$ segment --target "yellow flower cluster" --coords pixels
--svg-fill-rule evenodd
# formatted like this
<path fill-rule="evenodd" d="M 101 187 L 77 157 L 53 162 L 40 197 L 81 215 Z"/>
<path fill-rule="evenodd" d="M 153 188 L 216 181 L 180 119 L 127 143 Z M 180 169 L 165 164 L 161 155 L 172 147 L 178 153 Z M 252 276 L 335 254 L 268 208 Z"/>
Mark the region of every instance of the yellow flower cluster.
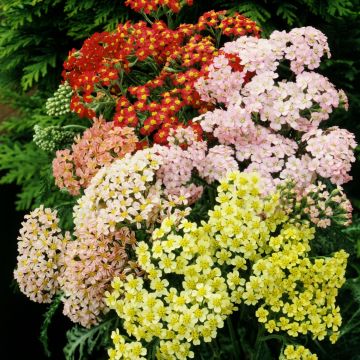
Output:
<path fill-rule="evenodd" d="M 279 360 L 317 360 L 318 358 L 316 354 L 312 354 L 309 349 L 308 349 L 303 346 L 301 346 L 287 345 L 282 355 L 281 355 Z"/>
<path fill-rule="evenodd" d="M 209 220 L 198 225 L 171 215 L 163 221 L 159 229 L 154 230 L 151 245 L 141 241 L 136 250 L 138 262 L 148 275 L 145 279 L 128 275 L 125 281 L 115 278 L 112 284 L 114 291 L 107 294 L 106 302 L 109 307 L 115 309 L 127 333 L 138 341 L 150 342 L 158 339 L 157 358 L 169 360 L 190 358 L 194 356 L 190 346 L 197 345 L 202 341 L 209 342 L 216 337 L 218 329 L 224 327 L 224 320 L 237 309 L 237 305 L 243 302 L 250 305 L 262 304 L 256 312 L 259 321 L 265 323 L 269 332 L 285 329 L 294 336 L 311 330 L 319 339 L 323 333 L 322 324 L 336 330 L 335 323 L 339 324 L 338 309 L 333 305 L 337 290 L 342 283 L 346 254 L 340 251 L 333 259 L 318 259 L 313 265 L 305 255 L 310 250 L 309 241 L 314 237 L 314 231 L 308 223 L 292 222 L 282 207 L 279 192 L 265 198 L 260 195 L 258 175 L 241 173 L 237 171 L 228 174 L 218 187 L 217 205 L 209 213 Z M 110 359 L 138 359 L 139 357 L 124 355 L 122 339 L 109 351 Z"/>
<path fill-rule="evenodd" d="M 239 274 L 248 268 L 248 260 L 260 258 L 271 232 L 282 221 L 286 219 L 286 214 L 278 214 L 277 207 L 279 200 L 277 195 L 265 200 L 260 199 L 257 183 L 259 179 L 256 175 L 242 174 L 234 172 L 219 185 L 218 204 L 209 214 L 209 220 L 199 226 L 183 218 L 178 224 L 172 215 L 163 221 L 161 227 L 153 232 L 153 241 L 150 248 L 145 242 L 140 243 L 136 250 L 139 265 L 148 273 L 149 285 L 141 278 L 135 278 L 130 274 L 124 282 L 116 277 L 113 282 L 114 293 L 108 295 L 107 302 L 110 307 L 115 309 L 124 322 L 124 327 L 128 334 L 139 340 L 149 342 L 155 337 L 161 339 L 158 349 L 158 359 L 185 359 L 194 355 L 190 350 L 191 343 L 197 345 L 201 340 L 209 342 L 216 337 L 218 328 L 222 328 L 228 315 L 237 309 L 236 304 L 241 302 L 246 279 Z"/>
<path fill-rule="evenodd" d="M 112 359 L 121 359 L 119 358 L 127 359 L 146 360 L 146 356 L 147 352 L 146 348 L 143 348 L 141 343 L 135 341 L 126 343 L 124 337 L 119 334 L 119 330 L 117 329 L 112 333 L 111 337 L 115 346 L 114 349 L 109 350 L 109 357 Z M 121 357 L 117 356 L 121 353 Z"/>
<path fill-rule="evenodd" d="M 253 267 L 256 277 L 251 277 L 246 286 L 245 298 L 251 296 L 254 300 L 253 304 L 262 303 L 256 313 L 259 322 L 263 322 L 268 332 L 283 330 L 291 336 L 296 337 L 300 334 L 312 333 L 314 338 L 322 340 L 328 335 L 332 344 L 336 341 L 339 335 L 338 331 L 342 321 L 339 308 L 336 304 L 337 291 L 344 283 L 345 270 L 348 254 L 343 250 L 336 253 L 331 258 L 319 258 L 312 261 L 301 253 L 298 244 L 278 252 L 274 253 L 269 257 L 258 261 Z"/>

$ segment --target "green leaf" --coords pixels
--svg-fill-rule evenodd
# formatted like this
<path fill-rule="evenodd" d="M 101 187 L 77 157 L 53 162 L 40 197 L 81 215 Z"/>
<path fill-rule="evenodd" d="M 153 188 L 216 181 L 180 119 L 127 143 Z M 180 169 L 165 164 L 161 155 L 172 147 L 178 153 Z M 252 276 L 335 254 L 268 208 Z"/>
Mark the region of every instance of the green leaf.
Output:
<path fill-rule="evenodd" d="M 271 17 L 271 13 L 264 8 L 264 7 L 257 3 L 253 1 L 241 1 L 241 3 L 233 7 L 234 10 L 239 12 L 241 14 L 255 21 L 260 24 L 260 25 L 265 23 Z"/>
<path fill-rule="evenodd" d="M 48 67 L 55 67 L 56 61 L 56 54 L 43 58 L 41 58 L 40 62 L 35 63 L 24 67 L 24 74 L 21 80 L 21 84 L 24 90 L 26 90 L 32 87 L 34 83 L 39 81 L 40 77 L 45 77 L 48 71 Z"/>
<path fill-rule="evenodd" d="M 65 360 L 82 360 L 86 359 L 87 355 L 92 353 L 96 349 L 103 347 L 110 346 L 109 342 L 111 333 L 117 326 L 118 319 L 117 316 L 115 318 L 111 318 L 89 329 L 84 328 L 77 325 L 67 332 L 67 338 L 68 342 L 64 349 Z"/>
<path fill-rule="evenodd" d="M 355 13 L 352 9 L 353 5 L 351 1 L 349 0 L 328 0 L 328 13 L 332 16 L 337 16 L 343 17 L 351 15 L 354 15 Z"/>
<path fill-rule="evenodd" d="M 296 6 L 288 3 L 282 3 L 278 8 L 275 14 L 283 18 L 287 23 L 287 24 L 291 26 L 296 22 L 297 16 L 296 12 L 298 10 Z"/>

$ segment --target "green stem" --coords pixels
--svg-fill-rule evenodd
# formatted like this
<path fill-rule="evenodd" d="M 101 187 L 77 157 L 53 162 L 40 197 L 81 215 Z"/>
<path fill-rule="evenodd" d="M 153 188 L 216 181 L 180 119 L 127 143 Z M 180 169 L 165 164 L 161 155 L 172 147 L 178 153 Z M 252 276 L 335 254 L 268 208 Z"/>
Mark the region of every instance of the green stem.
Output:
<path fill-rule="evenodd" d="M 141 13 L 142 15 L 149 24 L 152 25 L 153 23 L 147 15 L 148 14 L 145 14 L 142 10 Z"/>
<path fill-rule="evenodd" d="M 280 335 L 267 335 L 269 336 L 264 336 L 259 339 L 260 343 L 261 342 L 274 339 L 278 340 L 283 342 L 284 341 L 282 336 Z"/>
<path fill-rule="evenodd" d="M 214 353 L 214 359 L 220 359 L 220 358 L 217 347 L 214 347 L 215 342 L 213 341 L 208 344 L 210 345 L 213 355 Z"/>
<path fill-rule="evenodd" d="M 326 350 L 321 346 L 318 340 L 314 340 L 315 343 L 320 350 L 324 355 L 327 354 Z"/>
<path fill-rule="evenodd" d="M 262 336 L 263 338 L 264 328 L 264 327 L 260 325 L 259 325 L 256 339 L 255 344 L 254 355 L 253 360 L 261 359 L 260 358 L 260 351 L 262 346 L 261 341 Z"/>
<path fill-rule="evenodd" d="M 149 359 L 154 360 L 156 359 L 156 351 L 159 343 L 159 339 L 158 341 L 157 339 L 153 345 L 151 353 L 151 358 Z"/>
<path fill-rule="evenodd" d="M 231 318 L 229 316 L 226 320 L 230 335 L 232 343 L 234 347 L 236 359 L 240 359 L 241 354 L 240 349 L 240 347 L 235 333 Z"/>

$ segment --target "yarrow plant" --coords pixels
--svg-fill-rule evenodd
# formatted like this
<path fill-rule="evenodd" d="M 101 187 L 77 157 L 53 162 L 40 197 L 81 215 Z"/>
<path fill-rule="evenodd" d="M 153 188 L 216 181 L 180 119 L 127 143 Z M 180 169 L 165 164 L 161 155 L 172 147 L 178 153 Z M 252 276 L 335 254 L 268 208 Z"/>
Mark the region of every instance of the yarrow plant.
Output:
<path fill-rule="evenodd" d="M 158 358 L 185 359 L 194 356 L 190 344 L 198 345 L 202 341 L 211 342 L 230 314 L 238 309 L 240 303 L 258 306 L 255 315 L 270 333 L 283 330 L 291 336 L 310 333 L 321 341 L 328 334 L 332 341 L 336 340 L 341 319 L 339 309 L 335 303 L 338 288 L 343 284 L 347 254 L 343 251 L 335 253 L 333 257 L 311 261 L 308 256 L 315 229 L 309 226 L 308 222 L 292 221 L 280 205 L 279 192 L 264 199 L 260 194 L 260 178 L 256 175 L 234 172 L 230 172 L 226 179 L 219 184 L 217 200 L 218 204 L 209 213 L 209 219 L 199 226 L 183 218 L 178 225 L 172 217 L 165 219 L 160 228 L 153 232 L 151 246 L 141 242 L 136 250 L 140 265 L 146 272 L 149 285 L 145 287 L 147 281 L 129 274 L 125 282 L 117 278 L 112 283 L 114 291 L 108 295 L 107 302 L 124 321 L 124 329 L 137 340 L 151 342 L 155 337 L 159 339 Z M 123 358 L 124 340 L 116 331 L 113 337 L 115 348 L 109 352 L 111 359 Z M 175 274 L 181 281 L 181 286 L 174 287 L 170 284 L 171 274 Z M 316 304 L 310 301 L 316 297 Z"/>
<path fill-rule="evenodd" d="M 43 129 L 36 126 L 35 143 L 52 157 L 53 182 L 71 200 L 56 207 L 71 206 L 71 222 L 64 222 L 62 213 L 42 206 L 27 215 L 20 232 L 18 264 L 14 274 L 21 291 L 33 301 L 50 303 L 55 295 L 60 297 L 65 315 L 86 329 L 84 338 L 95 337 L 91 350 L 102 335 L 110 360 L 129 359 L 247 358 L 253 353 L 276 354 L 281 359 L 315 359 L 318 341 L 329 340 L 333 345 L 341 336 L 342 314 L 337 298 L 345 281 L 346 264 L 350 255 L 340 244 L 333 252 L 317 252 L 317 244 L 325 229 L 338 231 L 351 223 L 352 206 L 341 186 L 351 180 L 350 169 L 354 160 L 355 136 L 347 130 L 327 124 L 334 109 L 348 107 L 346 95 L 316 70 L 323 56 L 331 56 L 326 36 L 314 27 L 272 32 L 268 39 L 262 38 L 256 23 L 240 14 L 210 11 L 202 15 L 195 24 L 179 24 L 173 16 L 192 5 L 192 1 L 160 1 L 126 0 L 125 5 L 144 15 L 145 21 L 122 23 L 112 32 L 94 33 L 79 50 L 73 49 L 64 63 L 63 84 L 46 106 L 56 116 L 70 111 L 90 120 L 90 126 L 76 133 L 69 130 L 83 127 L 78 124 Z M 79 342 L 70 346 L 75 352 Z"/>

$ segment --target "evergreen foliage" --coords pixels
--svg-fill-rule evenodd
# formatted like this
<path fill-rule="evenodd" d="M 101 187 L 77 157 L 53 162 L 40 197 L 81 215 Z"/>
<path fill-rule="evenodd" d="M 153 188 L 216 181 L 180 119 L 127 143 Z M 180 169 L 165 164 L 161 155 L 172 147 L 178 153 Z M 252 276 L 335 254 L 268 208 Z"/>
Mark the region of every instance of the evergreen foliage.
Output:
<path fill-rule="evenodd" d="M 84 1 L 64 0 L 0 0 L 1 19 L 0 24 L 0 64 L 2 71 L 0 78 L 0 88 L 12 86 L 13 88 L 27 90 L 37 85 L 41 88 L 55 89 L 60 81 L 61 65 L 70 49 L 79 45 L 76 40 L 83 40 L 94 32 L 114 28 L 116 24 L 127 19 L 129 11 L 122 0 L 111 1 L 89 0 Z"/>

